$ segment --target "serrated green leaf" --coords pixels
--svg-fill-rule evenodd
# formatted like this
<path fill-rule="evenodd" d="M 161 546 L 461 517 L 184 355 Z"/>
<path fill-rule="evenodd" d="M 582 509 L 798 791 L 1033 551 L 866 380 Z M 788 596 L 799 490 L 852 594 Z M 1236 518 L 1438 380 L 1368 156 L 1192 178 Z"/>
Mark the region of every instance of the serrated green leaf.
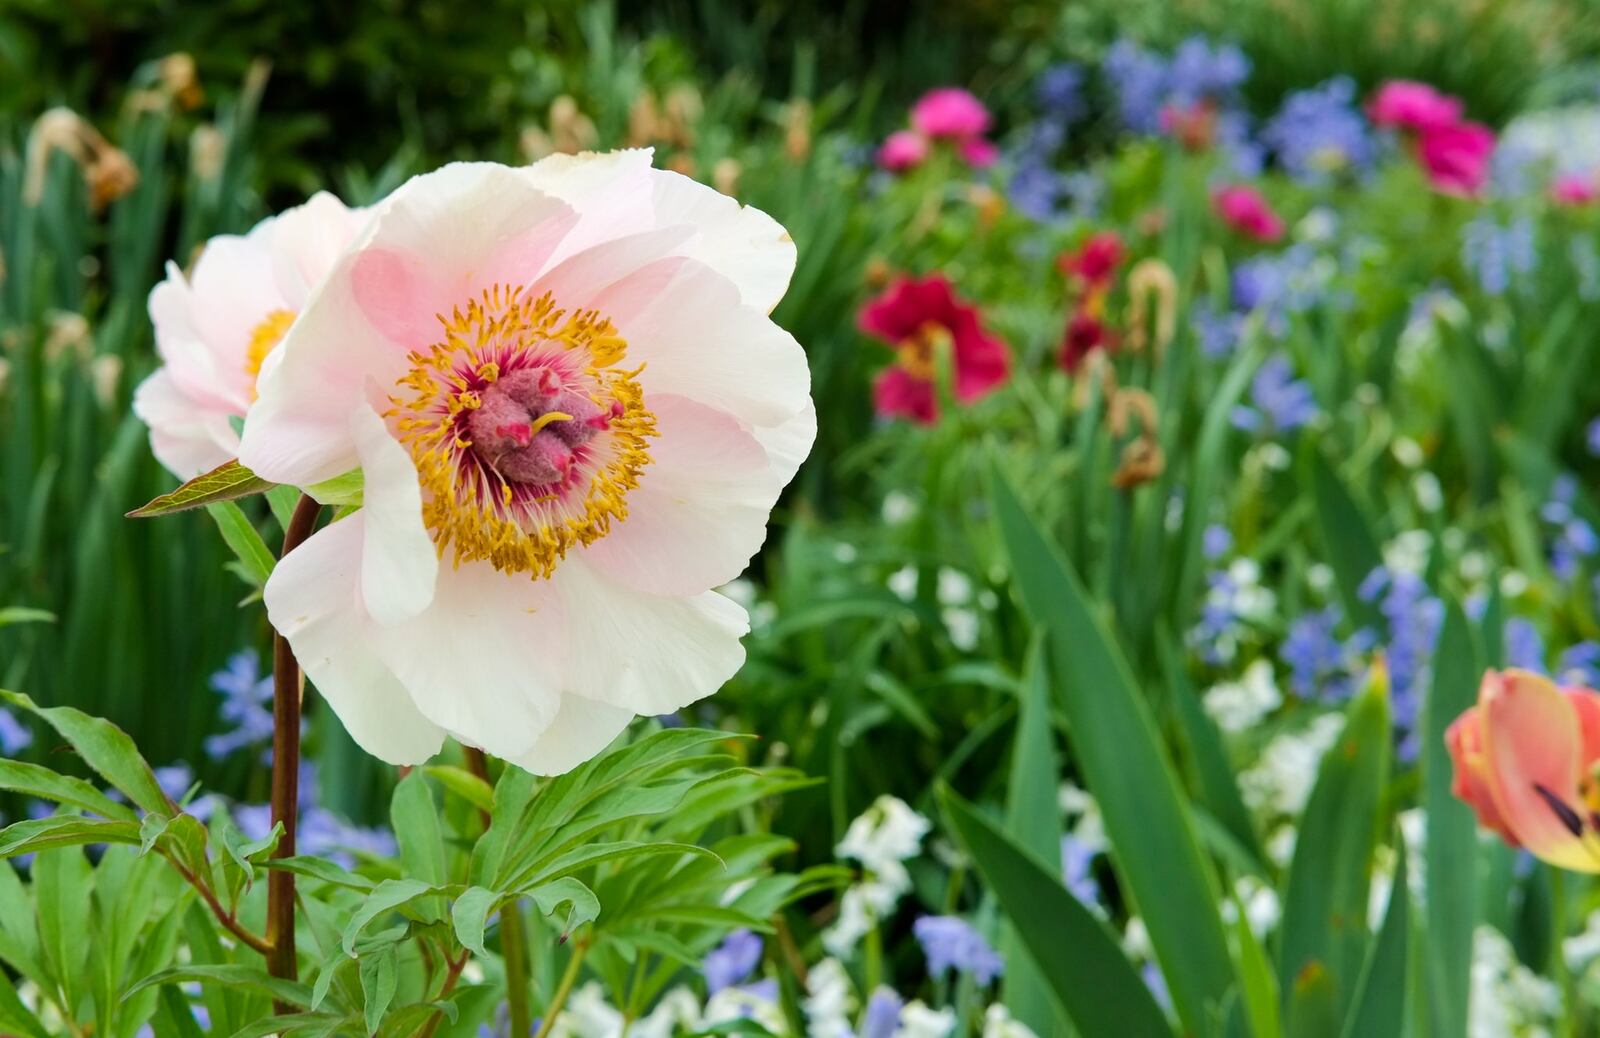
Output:
<path fill-rule="evenodd" d="M 0 830 L 0 859 L 7 859 L 22 854 L 56 848 L 95 843 L 118 843 L 138 845 L 140 841 L 139 827 L 132 822 L 100 820 L 60 815 L 40 819 L 17 822 Z"/>
<path fill-rule="evenodd" d="M 104 719 L 94 717 L 70 707 L 41 707 L 24 694 L 0 690 L 0 700 L 41 717 L 65 739 L 90 767 L 110 784 L 147 812 L 170 815 L 174 812 L 174 806 L 161 788 L 148 764 L 139 753 L 131 738 L 119 728 Z"/>
<path fill-rule="evenodd" d="M 76 777 L 63 775 L 42 766 L 18 760 L 0 759 L 0 788 L 26 796 L 62 803 L 112 820 L 137 821 L 137 813 L 126 805 L 113 801 L 92 785 Z"/>
<path fill-rule="evenodd" d="M 379 883 L 352 917 L 345 929 L 341 939 L 341 945 L 346 955 L 354 955 L 356 940 L 367 925 L 379 917 L 406 905 L 418 898 L 437 894 L 436 888 L 430 884 L 416 879 L 389 879 Z"/>
<path fill-rule="evenodd" d="M 526 892 L 543 915 L 553 915 L 561 905 L 568 904 L 569 910 L 562 931 L 562 940 L 566 939 L 577 927 L 598 917 L 601 907 L 596 895 L 589 887 L 572 877 L 565 877 L 535 888 Z"/>
<path fill-rule="evenodd" d="M 499 895 L 483 888 L 474 886 L 469 888 L 456 899 L 452 907 L 452 926 L 457 939 L 463 946 L 481 957 L 486 957 L 484 938 L 488 918 L 498 905 Z"/>
<path fill-rule="evenodd" d="M 1053 873 L 945 785 L 938 789 L 938 800 L 954 832 L 999 901 L 1056 1001 L 1057 1010 L 1083 1035 L 1170 1035 L 1171 1026 L 1107 925 L 1076 900 Z"/>
<path fill-rule="evenodd" d="M 260 478 L 234 459 L 192 479 L 170 493 L 156 497 L 146 504 L 127 513 L 128 517 L 141 518 L 161 516 L 220 502 L 231 501 L 266 492 L 276 485 Z"/>
<path fill-rule="evenodd" d="M 1180 1017 L 1195 1034 L 1208 1032 L 1211 1009 L 1221 1004 L 1237 982 L 1218 906 L 1219 891 L 1154 722 L 1123 655 L 1069 564 L 1030 518 L 1004 475 L 993 469 L 990 495 L 1010 564 L 1013 584 L 1035 626 L 1047 635 L 1060 706 L 1067 716 L 1069 740 L 1090 792 L 1097 798 L 1111 843 L 1113 858 L 1141 911 Z"/>
<path fill-rule="evenodd" d="M 240 507 L 231 500 L 207 505 L 207 510 L 215 522 L 225 543 L 239 561 L 248 582 L 258 588 L 264 587 L 276 563 L 276 557 L 262 539 L 259 533 Z"/>

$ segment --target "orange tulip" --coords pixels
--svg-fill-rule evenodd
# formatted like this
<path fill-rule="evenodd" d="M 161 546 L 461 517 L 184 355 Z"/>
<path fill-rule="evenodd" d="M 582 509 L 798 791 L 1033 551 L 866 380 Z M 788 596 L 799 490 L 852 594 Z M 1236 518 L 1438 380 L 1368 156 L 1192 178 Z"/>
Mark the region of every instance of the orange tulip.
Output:
<path fill-rule="evenodd" d="M 1585 688 L 1559 688 L 1545 676 L 1521 670 L 1490 671 L 1484 675 L 1477 705 L 1463 713 L 1449 728 L 1445 737 L 1455 768 L 1454 793 L 1473 808 L 1481 824 L 1499 833 L 1509 845 L 1523 847 L 1547 862 L 1578 871 L 1600 872 L 1600 791 L 1594 768 L 1600 760 L 1600 694 Z"/>

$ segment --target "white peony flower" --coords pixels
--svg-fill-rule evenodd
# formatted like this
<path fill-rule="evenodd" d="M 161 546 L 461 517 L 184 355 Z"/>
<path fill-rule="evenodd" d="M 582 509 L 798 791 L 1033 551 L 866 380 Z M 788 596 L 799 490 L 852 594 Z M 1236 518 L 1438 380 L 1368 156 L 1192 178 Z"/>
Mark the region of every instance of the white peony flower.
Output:
<path fill-rule="evenodd" d="M 562 773 L 601 751 L 638 714 L 665 714 L 712 693 L 742 665 L 746 610 L 713 590 L 738 577 L 763 541 L 768 513 L 816 436 L 806 359 L 798 344 L 766 316 L 785 290 L 796 256 L 788 234 L 767 216 L 676 174 L 651 169 L 648 151 L 553 156 L 525 169 L 464 162 L 410 180 L 385 201 L 288 330 L 245 423 L 239 458 L 264 479 L 305 487 L 361 469 L 363 506 L 319 531 L 279 563 L 265 590 L 268 614 L 358 744 L 391 763 L 416 764 L 437 752 L 446 733 L 537 773 Z"/>

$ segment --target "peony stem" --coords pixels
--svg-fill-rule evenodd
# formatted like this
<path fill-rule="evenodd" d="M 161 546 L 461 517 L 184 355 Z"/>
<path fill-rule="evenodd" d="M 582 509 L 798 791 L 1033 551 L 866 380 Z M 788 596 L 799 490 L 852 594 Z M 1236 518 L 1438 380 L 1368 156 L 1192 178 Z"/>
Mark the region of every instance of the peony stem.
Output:
<path fill-rule="evenodd" d="M 502 957 L 505 969 L 511 1035 L 527 1035 L 531 1033 L 532 1016 L 529 997 L 530 975 L 527 957 L 527 945 L 519 899 L 513 899 L 502 907 L 500 913 L 500 936 Z M 482 750 L 472 746 L 463 746 L 466 762 L 470 772 L 487 783 L 489 779 L 486 758 Z M 491 822 L 489 812 L 481 812 L 486 832 Z"/>
<path fill-rule="evenodd" d="M 549 1004 L 546 1009 L 536 1038 L 547 1038 L 551 1032 L 555 1021 L 564 1007 L 565 1002 L 575 984 L 580 968 L 588 949 L 587 943 L 578 943 L 574 950 Z"/>
<path fill-rule="evenodd" d="M 283 826 L 283 832 L 273 856 L 283 858 L 294 856 L 297 817 L 302 695 L 303 684 L 300 669 L 287 638 L 274 633 L 274 723 L 271 798 L 271 820 Z M 267 955 L 268 972 L 275 977 L 292 981 L 298 979 L 295 940 L 295 876 L 287 870 L 275 869 L 269 873 L 267 939 L 272 948 Z M 302 495 L 286 528 L 282 554 L 286 556 L 312 534 L 321 506 L 310 495 Z M 283 1015 L 295 1012 L 293 1006 L 277 1002 L 274 1013 Z"/>

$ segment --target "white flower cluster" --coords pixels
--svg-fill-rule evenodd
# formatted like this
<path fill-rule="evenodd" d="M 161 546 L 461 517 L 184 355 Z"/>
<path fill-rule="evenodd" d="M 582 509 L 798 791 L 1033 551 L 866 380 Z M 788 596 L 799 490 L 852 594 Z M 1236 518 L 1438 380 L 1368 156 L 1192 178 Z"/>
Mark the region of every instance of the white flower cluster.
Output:
<path fill-rule="evenodd" d="M 929 821 L 896 797 L 883 795 L 851 823 L 835 852 L 840 859 L 852 859 L 863 866 L 866 876 L 846 890 L 841 899 L 839 918 L 822 934 L 823 945 L 830 955 L 846 958 L 877 921 L 886 917 L 910 888 L 910 877 L 903 862 L 920 854 L 922 840 L 932 827 Z"/>
<path fill-rule="evenodd" d="M 1343 717 L 1336 712 L 1317 716 L 1304 730 L 1279 734 L 1267 743 L 1255 764 L 1239 774 L 1241 793 L 1249 807 L 1268 815 L 1298 817 L 1308 799 L 1323 755 L 1336 739 L 1343 726 Z"/>
<path fill-rule="evenodd" d="M 1283 697 L 1276 683 L 1271 662 L 1265 658 L 1258 658 L 1248 666 L 1238 681 L 1218 683 L 1204 694 L 1203 707 L 1223 732 L 1238 733 L 1252 728 L 1281 705 Z"/>
<path fill-rule="evenodd" d="M 1493 927 L 1479 926 L 1474 935 L 1468 1022 L 1468 1038 L 1548 1038 L 1561 1008 L 1561 995 L 1556 985 L 1529 970 L 1517 960 L 1510 943 Z"/>

